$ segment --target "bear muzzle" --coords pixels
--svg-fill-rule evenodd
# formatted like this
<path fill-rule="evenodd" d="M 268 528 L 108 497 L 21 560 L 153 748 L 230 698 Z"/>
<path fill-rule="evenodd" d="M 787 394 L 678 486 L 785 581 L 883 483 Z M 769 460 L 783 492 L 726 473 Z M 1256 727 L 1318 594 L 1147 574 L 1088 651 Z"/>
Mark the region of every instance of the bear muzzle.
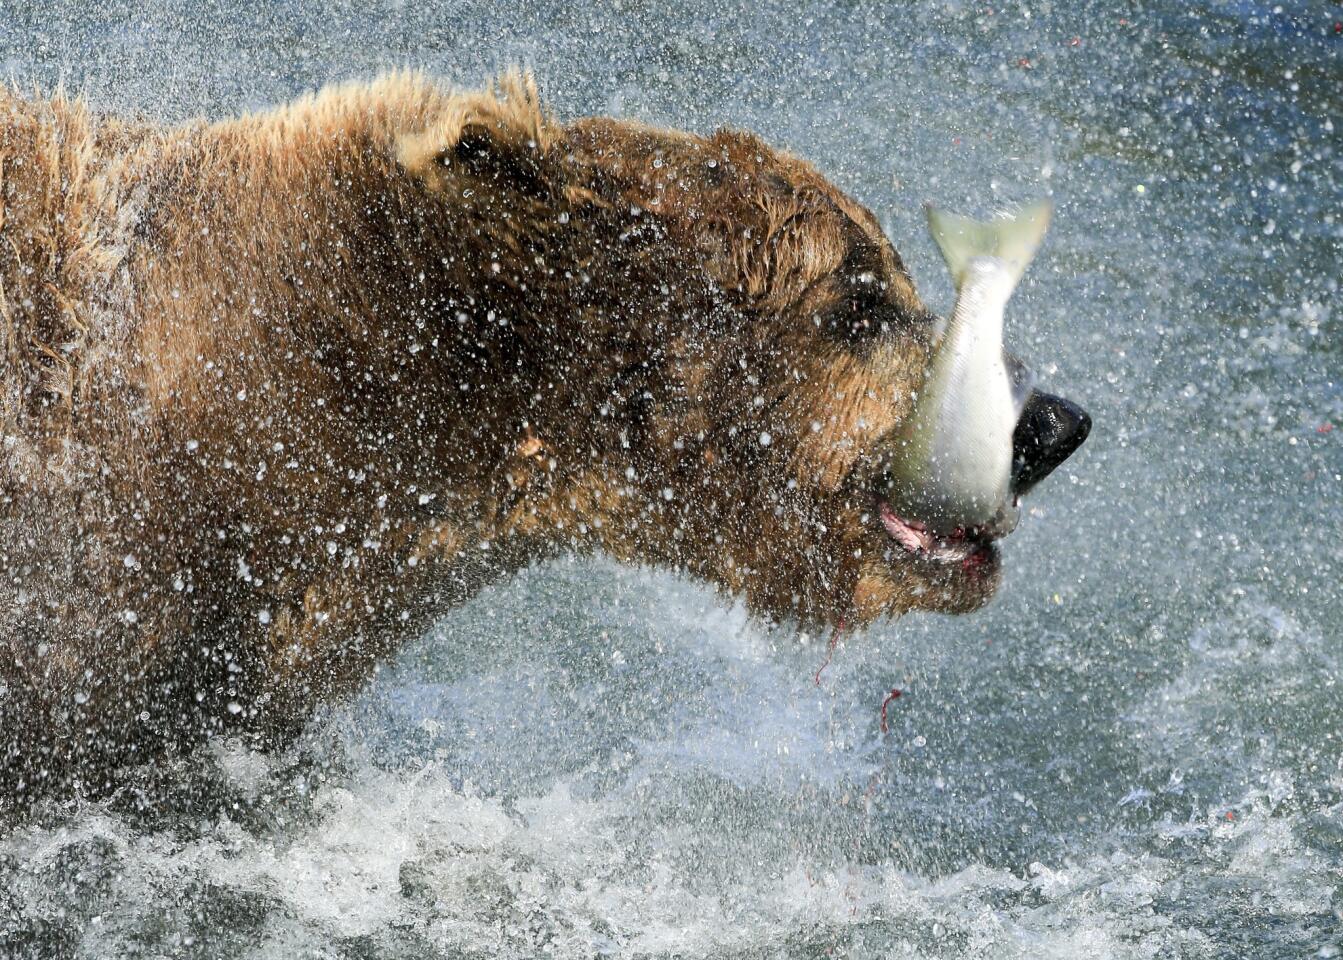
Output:
<path fill-rule="evenodd" d="M 944 562 L 959 562 L 964 566 L 974 559 L 993 558 L 993 542 L 1012 533 L 1020 517 L 1019 499 L 1073 454 L 1087 438 L 1091 425 L 1091 418 L 1079 405 L 1060 397 L 1032 390 L 1024 405 L 1013 434 L 1013 453 L 1008 497 L 990 521 L 967 529 L 957 529 L 945 535 L 938 536 L 920 521 L 899 515 L 888 500 L 878 492 L 878 517 L 890 538 L 913 554 Z"/>
<path fill-rule="evenodd" d="M 1014 430 L 1011 487 L 1014 497 L 1019 498 L 1069 458 L 1088 437 L 1091 427 L 1091 418 L 1081 407 L 1065 398 L 1032 390 Z"/>

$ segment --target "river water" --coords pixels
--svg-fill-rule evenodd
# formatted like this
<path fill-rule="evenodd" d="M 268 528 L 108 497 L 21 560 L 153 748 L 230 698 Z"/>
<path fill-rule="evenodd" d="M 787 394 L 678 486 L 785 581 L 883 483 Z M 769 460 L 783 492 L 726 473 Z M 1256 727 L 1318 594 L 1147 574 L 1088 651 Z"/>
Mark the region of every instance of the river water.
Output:
<path fill-rule="evenodd" d="M 1001 958 L 1335 957 L 1343 953 L 1343 318 L 1338 302 L 1343 233 L 1343 7 L 1327 3 L 803 3 L 690 0 L 673 10 L 647 2 L 408 3 L 46 2 L 0 0 L 0 70 L 18 82 L 83 88 L 96 105 L 171 119 L 260 107 L 323 83 L 410 64 L 468 85 L 511 63 L 532 65 L 559 116 L 608 113 L 704 131 L 721 124 L 747 127 L 806 157 L 879 213 L 931 305 L 950 308 L 950 284 L 920 221 L 924 199 L 978 214 L 1049 191 L 1058 209 L 1045 249 L 1009 308 L 1009 335 L 1050 387 L 1086 405 L 1097 422 L 1089 443 L 1032 497 L 1030 515 L 1005 547 L 1007 574 L 999 599 L 971 617 L 914 616 L 846 639 L 816 686 L 823 642 L 757 623 L 693 582 L 600 560 L 565 560 L 535 569 L 456 610 L 385 669 L 357 701 L 332 707 L 283 755 L 261 755 L 224 741 L 166 771 L 153 813 L 129 799 L 48 811 L 0 835 L 0 955 L 22 957 L 874 957 Z M 882 734 L 878 708 L 892 686 L 903 689 Z"/>

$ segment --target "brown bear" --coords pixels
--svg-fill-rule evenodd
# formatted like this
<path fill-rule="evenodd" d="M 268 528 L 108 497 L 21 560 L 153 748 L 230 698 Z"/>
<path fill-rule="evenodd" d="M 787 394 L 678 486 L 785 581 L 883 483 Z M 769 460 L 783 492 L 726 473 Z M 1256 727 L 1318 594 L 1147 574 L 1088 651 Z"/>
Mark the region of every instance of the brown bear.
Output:
<path fill-rule="evenodd" d="M 806 625 L 862 624 L 909 610 L 972 611 L 991 597 L 1000 577 L 994 530 L 977 530 L 927 552 L 892 538 L 878 518 L 883 459 L 924 376 L 936 324 L 873 215 L 805 164 L 740 131 L 699 136 L 605 118 L 560 124 L 542 109 L 532 80 L 512 73 L 484 92 L 451 92 L 415 74 L 328 90 L 259 116 L 173 127 L 96 115 L 79 101 L 0 94 L 0 803 L 108 788 L 120 769 L 220 732 L 282 739 L 324 698 L 359 687 L 378 659 L 484 585 L 559 551 L 592 551 L 682 571 L 744 598 L 757 613 Z M 1019 428 L 1018 472 L 1036 480 L 1080 442 L 1053 399 L 1038 394 Z"/>

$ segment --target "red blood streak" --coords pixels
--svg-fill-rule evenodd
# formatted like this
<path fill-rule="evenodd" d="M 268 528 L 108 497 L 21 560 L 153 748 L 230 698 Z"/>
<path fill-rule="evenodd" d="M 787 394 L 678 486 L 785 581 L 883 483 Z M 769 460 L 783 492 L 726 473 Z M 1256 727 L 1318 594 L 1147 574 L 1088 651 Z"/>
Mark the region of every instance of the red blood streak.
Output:
<path fill-rule="evenodd" d="M 1326 422 L 1317 427 L 1316 432 L 1319 434 L 1329 434 L 1334 428 L 1333 422 Z"/>
<path fill-rule="evenodd" d="M 845 628 L 845 618 L 841 615 L 837 620 L 836 626 L 832 634 L 828 643 L 826 655 L 824 660 L 816 672 L 814 679 L 816 686 L 820 686 L 821 679 L 821 675 L 831 661 L 835 649 L 841 635 Z"/>
<path fill-rule="evenodd" d="M 970 573 L 987 564 L 989 557 L 988 551 L 981 549 L 977 549 L 962 559 L 961 565 L 964 572 Z"/>
<path fill-rule="evenodd" d="M 880 729 L 883 734 L 888 733 L 887 711 L 888 705 L 901 696 L 902 692 L 899 688 L 893 688 L 883 702 L 881 706 L 880 717 Z"/>

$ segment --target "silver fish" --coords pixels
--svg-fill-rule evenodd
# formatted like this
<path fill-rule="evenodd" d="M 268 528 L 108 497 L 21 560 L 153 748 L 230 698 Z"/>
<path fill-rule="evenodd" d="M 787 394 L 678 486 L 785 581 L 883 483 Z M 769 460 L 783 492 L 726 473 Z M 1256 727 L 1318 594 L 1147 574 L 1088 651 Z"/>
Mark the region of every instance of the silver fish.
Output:
<path fill-rule="evenodd" d="M 1052 205 L 1046 199 L 1023 209 L 1014 216 L 979 222 L 927 207 L 929 228 L 949 267 L 957 292 L 955 307 L 944 333 L 935 345 L 928 376 L 916 398 L 903 438 L 887 468 L 891 483 L 887 501 L 898 516 L 916 522 L 937 535 L 965 531 L 994 522 L 1008 507 L 1014 429 L 1033 384 L 1017 364 L 1010 369 L 1003 347 L 1004 310 L 1008 300 L 1039 247 L 1050 220 Z"/>

